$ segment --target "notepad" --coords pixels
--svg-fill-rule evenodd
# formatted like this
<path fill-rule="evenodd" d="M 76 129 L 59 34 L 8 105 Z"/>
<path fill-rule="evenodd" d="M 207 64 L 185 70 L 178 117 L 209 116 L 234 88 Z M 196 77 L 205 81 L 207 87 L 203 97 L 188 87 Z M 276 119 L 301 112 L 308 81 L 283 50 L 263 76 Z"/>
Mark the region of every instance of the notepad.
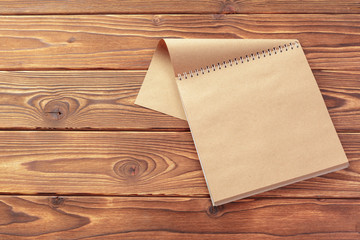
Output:
<path fill-rule="evenodd" d="M 189 125 L 213 205 L 219 205 L 330 172 L 345 168 L 349 164 L 316 82 L 299 41 L 288 39 L 283 40 L 203 39 L 164 39 L 159 42 L 136 100 L 136 104 L 188 121 Z"/>

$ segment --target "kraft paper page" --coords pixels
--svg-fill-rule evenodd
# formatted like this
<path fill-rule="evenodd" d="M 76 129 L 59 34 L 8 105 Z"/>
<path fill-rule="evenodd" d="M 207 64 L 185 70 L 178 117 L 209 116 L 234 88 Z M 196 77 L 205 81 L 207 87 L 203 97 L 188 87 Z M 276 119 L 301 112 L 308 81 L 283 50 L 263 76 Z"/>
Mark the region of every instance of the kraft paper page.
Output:
<path fill-rule="evenodd" d="M 163 39 L 159 41 L 139 93 L 136 99 L 135 104 L 161 112 L 181 119 L 187 120 L 181 103 L 180 98 L 174 79 L 176 75 L 195 69 L 200 69 L 201 67 L 228 60 L 237 57 L 244 56 L 249 53 L 256 52 L 260 49 L 268 49 L 289 43 L 292 40 L 260 39 Z"/>
<path fill-rule="evenodd" d="M 160 41 L 153 58 L 136 102 L 138 104 L 188 121 L 213 204 L 218 205 L 347 167 L 348 161 L 336 132 L 317 84 L 298 40 L 192 40 L 169 39 Z M 207 66 L 211 67 L 196 75 L 195 70 L 203 69 Z"/>

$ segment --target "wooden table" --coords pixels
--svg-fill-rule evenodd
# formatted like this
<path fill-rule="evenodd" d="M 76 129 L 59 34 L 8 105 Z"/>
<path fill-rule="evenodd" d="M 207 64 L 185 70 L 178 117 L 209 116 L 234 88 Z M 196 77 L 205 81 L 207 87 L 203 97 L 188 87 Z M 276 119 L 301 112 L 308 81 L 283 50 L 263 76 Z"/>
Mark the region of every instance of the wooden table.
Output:
<path fill-rule="evenodd" d="M 306 240 L 323 239 L 360 239 L 360 14 L 359 0 L 340 1 L 336 0 L 273 1 L 259 0 L 252 1 L 188 0 L 165 1 L 157 0 L 142 1 L 120 0 L 42 0 L 1 0 L 0 6 L 0 239 L 267 239 Z M 301 41 L 347 155 L 351 162 L 349 168 L 218 207 L 212 207 L 187 122 L 134 105 L 135 100 L 158 40 L 164 37 L 184 38 L 295 38 Z"/>

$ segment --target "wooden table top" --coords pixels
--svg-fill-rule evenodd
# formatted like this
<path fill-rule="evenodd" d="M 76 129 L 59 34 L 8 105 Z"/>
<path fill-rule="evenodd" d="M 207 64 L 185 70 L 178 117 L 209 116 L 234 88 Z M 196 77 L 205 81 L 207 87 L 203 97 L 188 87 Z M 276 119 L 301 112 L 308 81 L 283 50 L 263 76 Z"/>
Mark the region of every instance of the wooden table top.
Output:
<path fill-rule="evenodd" d="M 240 1 L 201 0 L 197 1 L 181 0 L 172 1 L 152 0 L 145 1 L 125 0 L 60 0 L 1 0 L 0 5 L 0 215 L 0 239 L 252 239 L 312 240 L 317 239 L 360 239 L 360 13 L 360 2 L 356 0 L 340 1 L 336 0 Z M 349 168 L 217 207 L 212 207 L 187 122 L 133 104 L 135 100 L 158 40 L 165 37 L 178 38 L 276 38 L 299 39 L 318 83 L 335 126 L 350 162 Z"/>

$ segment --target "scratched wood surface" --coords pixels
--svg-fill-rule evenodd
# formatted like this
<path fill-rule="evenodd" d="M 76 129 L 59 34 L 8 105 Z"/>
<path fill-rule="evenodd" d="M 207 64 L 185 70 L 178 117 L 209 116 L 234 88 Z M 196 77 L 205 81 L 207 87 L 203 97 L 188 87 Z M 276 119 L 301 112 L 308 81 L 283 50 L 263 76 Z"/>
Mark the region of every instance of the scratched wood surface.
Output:
<path fill-rule="evenodd" d="M 0 239 L 270 239 L 303 240 L 324 239 L 360 239 L 360 77 L 360 2 L 353 0 L 344 1 L 328 0 L 281 1 L 213 0 L 188 1 L 92 0 L 39 1 L 31 0 L 1 0 L 0 5 L 0 232 Z M 183 38 L 296 38 L 301 42 L 350 163 L 349 168 L 291 185 L 218 207 L 212 207 L 204 179 L 187 123 L 160 113 L 134 105 L 135 100 L 158 40 L 164 37 Z"/>

